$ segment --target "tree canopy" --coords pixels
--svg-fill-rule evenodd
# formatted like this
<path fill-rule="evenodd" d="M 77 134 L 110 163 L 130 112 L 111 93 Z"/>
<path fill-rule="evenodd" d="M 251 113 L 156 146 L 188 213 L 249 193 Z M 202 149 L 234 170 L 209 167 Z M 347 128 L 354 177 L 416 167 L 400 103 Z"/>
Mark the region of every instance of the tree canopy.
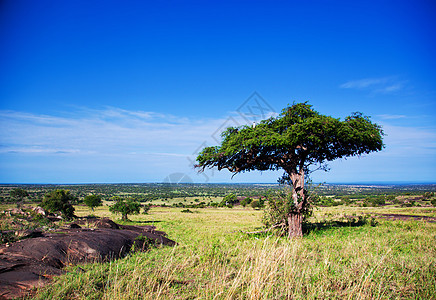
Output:
<path fill-rule="evenodd" d="M 21 188 L 15 188 L 10 191 L 10 196 L 15 199 L 17 200 L 17 207 L 19 207 L 23 201 L 24 198 L 29 196 L 28 192 L 25 190 Z"/>
<path fill-rule="evenodd" d="M 91 208 L 92 211 L 94 211 L 94 208 L 103 205 L 103 203 L 101 195 L 87 195 L 86 197 L 85 195 L 84 201 L 85 205 L 86 205 Z"/>
<path fill-rule="evenodd" d="M 131 198 L 124 199 L 119 197 L 114 197 L 115 203 L 111 206 L 109 208 L 110 212 L 115 213 L 120 213 L 122 216 L 122 220 L 127 222 L 128 218 L 128 214 L 139 214 L 140 210 L 142 206 L 139 202 L 134 200 Z"/>
<path fill-rule="evenodd" d="M 227 169 L 234 174 L 249 171 L 258 170 L 262 171 L 283 169 L 284 174 L 280 182 L 288 182 L 293 188 L 292 198 L 294 203 L 293 211 L 299 214 L 307 208 L 307 199 L 304 188 L 304 176 L 310 170 L 310 166 L 316 165 L 320 168 L 325 168 L 325 162 L 345 157 L 358 156 L 375 151 L 379 151 L 384 147 L 382 138 L 383 132 L 380 126 L 371 122 L 370 118 L 360 113 L 354 113 L 343 120 L 320 114 L 307 103 L 297 103 L 283 109 L 278 117 L 266 119 L 254 126 L 229 127 L 222 134 L 223 139 L 220 146 L 206 147 L 198 154 L 196 167 L 201 171 L 207 168 Z"/>
<path fill-rule="evenodd" d="M 43 200 L 40 205 L 43 208 L 53 213 L 61 213 L 64 218 L 69 219 L 73 218 L 75 209 L 72 204 L 77 198 L 69 192 L 71 191 L 65 190 L 53 190 L 45 195 Z"/>
<path fill-rule="evenodd" d="M 15 188 L 10 191 L 10 193 L 11 197 L 15 198 L 20 201 L 23 201 L 21 200 L 29 195 L 27 191 L 21 188 Z"/>
<path fill-rule="evenodd" d="M 371 122 L 369 118 L 359 113 L 354 113 L 343 121 L 339 119 L 319 114 L 308 103 L 298 103 L 284 109 L 278 117 L 264 120 L 255 126 L 229 127 L 222 134 L 223 140 L 220 146 L 204 148 L 197 158 L 199 168 L 216 167 L 220 170 L 227 169 L 234 173 L 256 170 L 273 170 L 282 169 L 289 173 L 300 168 L 307 168 L 314 164 L 319 164 L 339 158 L 365 154 L 383 149 L 382 131 L 380 126 Z"/>

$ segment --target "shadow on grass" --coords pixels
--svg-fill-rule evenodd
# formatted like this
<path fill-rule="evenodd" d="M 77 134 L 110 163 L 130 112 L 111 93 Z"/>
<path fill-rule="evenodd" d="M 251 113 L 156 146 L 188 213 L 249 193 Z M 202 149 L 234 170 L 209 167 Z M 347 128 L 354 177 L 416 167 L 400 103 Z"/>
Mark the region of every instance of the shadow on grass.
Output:
<path fill-rule="evenodd" d="M 336 228 L 349 227 L 359 227 L 368 225 L 371 226 L 376 226 L 378 223 L 375 218 L 370 216 L 365 215 L 363 216 L 345 216 L 338 220 L 324 220 L 320 222 L 309 222 L 303 223 L 303 236 L 307 235 L 311 233 L 322 233 Z M 245 232 L 245 234 L 252 238 L 265 238 L 272 235 L 282 236 L 286 236 L 287 234 L 286 230 L 279 229 L 267 231 L 265 230 L 262 231 L 262 228 L 258 228 L 256 232 Z"/>
<path fill-rule="evenodd" d="M 372 226 L 376 226 L 378 223 L 374 217 L 368 216 L 345 216 L 339 220 L 324 220 L 320 222 L 314 222 L 310 223 L 308 222 L 303 224 L 303 234 L 306 235 L 313 232 L 321 232 L 336 228 L 347 227 L 358 227 L 368 225 Z"/>
<path fill-rule="evenodd" d="M 133 221 L 136 223 L 148 224 L 153 223 L 159 223 L 164 221 L 156 220 L 151 220 L 149 221 Z"/>
<path fill-rule="evenodd" d="M 149 224 L 153 224 L 162 222 L 164 222 L 159 220 L 141 221 L 129 220 L 125 221 L 121 220 L 117 220 L 117 222 L 122 224 L 125 225 L 132 225 Z"/>

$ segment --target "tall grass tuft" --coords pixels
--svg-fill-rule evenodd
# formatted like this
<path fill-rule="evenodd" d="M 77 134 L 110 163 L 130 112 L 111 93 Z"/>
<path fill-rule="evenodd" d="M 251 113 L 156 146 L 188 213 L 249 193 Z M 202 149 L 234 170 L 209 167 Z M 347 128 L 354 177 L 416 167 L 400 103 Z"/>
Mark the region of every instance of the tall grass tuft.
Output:
<path fill-rule="evenodd" d="M 179 245 L 173 248 L 157 248 L 144 253 L 136 253 L 126 258 L 108 263 L 84 265 L 70 268 L 69 273 L 54 280 L 52 284 L 38 291 L 36 299 L 436 299 L 436 224 L 416 221 L 381 221 L 375 226 L 369 225 L 325 228 L 311 232 L 303 238 L 291 240 L 282 237 L 240 234 L 239 229 L 253 229 L 260 224 L 260 213 L 252 210 L 202 209 L 198 214 L 183 214 L 177 209 L 164 210 L 152 210 L 150 215 L 135 217 L 144 220 L 158 220 L 157 225 L 168 233 L 169 237 L 178 241 Z"/>

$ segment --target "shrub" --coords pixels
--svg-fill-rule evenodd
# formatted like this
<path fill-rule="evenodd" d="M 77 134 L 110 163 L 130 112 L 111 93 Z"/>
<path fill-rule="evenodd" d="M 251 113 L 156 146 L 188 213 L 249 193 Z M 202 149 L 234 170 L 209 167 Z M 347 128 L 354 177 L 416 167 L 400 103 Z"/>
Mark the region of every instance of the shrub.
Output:
<path fill-rule="evenodd" d="M 65 219 L 70 219 L 74 217 L 74 212 L 75 210 L 71 203 L 77 201 L 77 197 L 73 196 L 68 190 L 56 190 L 46 193 L 43 200 L 40 205 L 41 207 L 50 212 L 55 213 L 61 213 L 62 217 L 67 218 Z"/>
<path fill-rule="evenodd" d="M 21 188 L 15 188 L 10 191 L 10 196 L 17 200 L 17 207 L 21 206 L 22 203 L 24 198 L 29 196 L 28 192 L 25 190 Z"/>
<path fill-rule="evenodd" d="M 255 200 L 250 203 L 250 204 L 253 209 L 257 209 L 261 208 L 260 204 L 258 200 Z"/>
<path fill-rule="evenodd" d="M 241 200 L 240 204 L 244 207 L 252 203 L 253 199 L 249 197 L 244 198 L 243 200 Z"/>
<path fill-rule="evenodd" d="M 148 214 L 148 213 L 151 208 L 151 204 L 144 204 L 146 205 L 142 205 L 143 210 L 143 214 Z"/>
<path fill-rule="evenodd" d="M 367 204 L 371 205 L 372 206 L 380 206 L 385 204 L 386 203 L 385 198 L 385 196 L 380 195 L 382 196 L 372 197 L 368 197 L 366 200 Z"/>
<path fill-rule="evenodd" d="M 338 201 L 333 198 L 329 197 L 322 196 L 320 197 L 316 197 L 313 202 L 314 202 L 314 204 L 321 206 L 329 207 L 342 205 L 344 203 L 340 200 Z"/>
<path fill-rule="evenodd" d="M 266 202 L 264 214 L 262 220 L 266 227 L 276 227 L 281 228 L 281 233 L 286 232 L 289 227 L 288 220 L 289 214 L 295 211 L 294 203 L 291 192 L 287 189 L 276 191 L 269 191 L 266 196 L 267 201 Z M 310 202 L 306 209 L 302 211 L 303 218 L 303 222 L 306 222 L 307 218 L 312 214 L 312 204 L 313 199 L 318 199 L 318 196 L 314 193 L 309 193 L 306 189 L 307 198 Z"/>
<path fill-rule="evenodd" d="M 425 192 L 423 195 L 423 199 L 428 200 L 430 200 L 433 196 L 434 198 L 434 192 Z"/>
<path fill-rule="evenodd" d="M 238 200 L 235 194 L 231 193 L 231 194 L 226 195 L 223 199 L 218 206 L 221 207 L 227 207 L 232 208 L 234 204 L 236 204 Z"/>
<path fill-rule="evenodd" d="M 389 201 L 393 202 L 394 204 L 396 201 L 397 200 L 395 195 L 388 195 L 387 197 L 386 195 L 386 200 Z"/>
<path fill-rule="evenodd" d="M 276 226 L 282 224 L 279 226 L 283 229 L 287 228 L 288 221 L 288 217 L 289 213 L 293 210 L 294 206 L 290 192 L 282 191 L 277 191 L 275 192 L 269 191 L 267 195 L 267 199 L 268 199 L 265 211 L 263 216 L 262 221 L 267 227 Z M 254 200 L 251 205 L 253 205 Z"/>

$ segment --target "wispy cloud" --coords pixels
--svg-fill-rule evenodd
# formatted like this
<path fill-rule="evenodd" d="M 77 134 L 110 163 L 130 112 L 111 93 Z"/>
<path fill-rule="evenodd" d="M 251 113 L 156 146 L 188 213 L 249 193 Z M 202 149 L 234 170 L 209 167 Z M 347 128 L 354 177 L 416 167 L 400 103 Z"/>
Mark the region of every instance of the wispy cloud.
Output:
<path fill-rule="evenodd" d="M 387 81 L 388 83 L 389 77 L 385 77 L 383 78 L 369 78 L 357 80 L 349 81 L 345 83 L 340 85 L 341 88 L 347 88 L 345 89 L 352 88 L 361 89 L 366 88 L 377 85 L 386 84 Z"/>
<path fill-rule="evenodd" d="M 386 120 L 403 119 L 408 117 L 405 115 L 388 114 L 380 114 L 382 115 L 378 115 L 376 116 L 380 118 L 381 119 Z"/>
<path fill-rule="evenodd" d="M 82 108 L 70 112 L 65 116 L 58 116 L 35 114 L 13 111 L 0 111 L 0 153 L 53 154 L 59 153 L 75 155 L 86 154 L 141 154 L 165 156 L 186 156 L 190 155 L 203 145 L 215 144 L 220 132 L 226 128 L 221 125 L 234 126 L 244 124 L 244 120 L 236 115 L 230 118 L 203 119 L 205 118 L 191 119 L 152 112 L 132 111 L 110 107 L 100 110 Z"/>
<path fill-rule="evenodd" d="M 405 126 L 396 126 L 388 124 L 382 124 L 386 136 L 384 140 L 387 147 L 386 151 L 388 155 L 393 155 L 398 154 L 404 157 L 409 157 L 411 158 L 418 155 L 427 155 L 436 157 L 436 131 L 432 128 L 409 127 Z"/>
<path fill-rule="evenodd" d="M 366 90 L 370 91 L 374 93 L 391 93 L 396 92 L 401 90 L 405 87 L 406 81 L 400 81 L 397 77 L 393 76 L 388 77 L 372 78 L 368 78 L 356 80 L 349 81 L 344 83 L 340 85 L 340 88 L 347 89 L 353 89 Z"/>
<path fill-rule="evenodd" d="M 14 111 L 0 111 L 0 180 L 7 182 L 11 181 L 12 171 L 17 172 L 17 178 L 27 177 L 30 182 L 61 180 L 68 182 L 76 181 L 80 182 L 107 181 L 113 182 L 137 180 L 142 177 L 151 180 L 158 180 L 173 172 L 184 172 L 193 176 L 199 176 L 196 181 L 208 181 L 211 177 L 218 178 L 217 174 L 197 174 L 193 167 L 197 154 L 203 147 L 217 145 L 222 130 L 229 126 L 239 126 L 248 122 L 236 112 L 227 117 L 211 119 L 181 117 L 153 112 L 133 111 L 110 107 L 99 110 L 78 107 L 55 116 Z"/>
<path fill-rule="evenodd" d="M 75 172 L 78 181 L 125 181 L 146 178 L 150 180 L 158 180 L 173 172 L 183 172 L 192 176 L 200 176 L 195 181 L 215 180 L 221 175 L 224 181 L 229 180 L 229 175 L 215 172 L 204 175 L 196 175 L 192 166 L 196 155 L 203 147 L 217 144 L 221 132 L 228 126 L 244 125 L 245 120 L 235 112 L 227 117 L 212 119 L 199 118 L 193 119 L 151 112 L 132 111 L 109 107 L 101 110 L 93 110 L 84 108 L 73 110 L 62 116 L 35 114 L 13 111 L 0 111 L 0 158 L 2 162 L 0 169 L 0 178 L 7 183 L 12 169 L 21 173 L 32 174 L 33 182 L 43 180 L 43 176 L 47 176 L 47 181 L 52 181 L 63 173 L 67 182 L 73 180 L 65 174 Z M 436 129 L 428 127 L 396 126 L 390 124 L 397 119 L 409 120 L 410 116 L 390 114 L 378 115 L 386 135 L 385 140 L 386 150 L 368 157 L 365 161 L 376 160 L 377 166 L 382 168 L 386 160 L 393 161 L 397 167 L 406 161 L 412 161 L 417 157 L 425 158 L 430 165 L 436 156 Z"/>

